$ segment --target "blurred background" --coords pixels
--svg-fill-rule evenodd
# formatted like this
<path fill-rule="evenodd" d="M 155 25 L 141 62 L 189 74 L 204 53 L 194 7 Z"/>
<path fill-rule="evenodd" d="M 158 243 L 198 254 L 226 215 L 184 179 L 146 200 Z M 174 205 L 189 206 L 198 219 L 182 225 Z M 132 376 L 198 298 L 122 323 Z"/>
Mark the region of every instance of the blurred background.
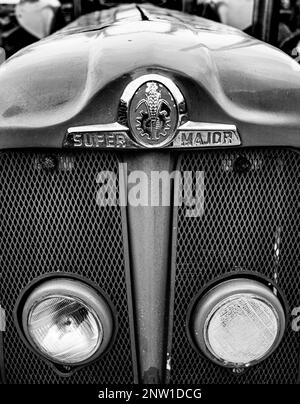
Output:
<path fill-rule="evenodd" d="M 4 56 L 3 48 L 8 58 L 20 49 L 45 37 L 66 26 L 82 15 L 111 8 L 121 3 L 130 3 L 130 1 L 84 0 L 0 0 L 0 45 L 3 49 L 0 53 L 0 63 Z M 256 0 L 158 0 L 154 1 L 148 0 L 147 3 L 153 3 L 161 6 L 184 11 L 188 13 L 200 16 L 238 28 L 252 34 L 252 27 L 254 4 Z M 276 33 L 277 46 L 291 54 L 298 46 L 300 34 L 300 0 L 278 0 L 280 9 L 279 14 L 278 29 Z M 100 12 L 96 15 L 100 22 Z M 138 3 L 143 1 L 136 1 L 132 3 Z"/>

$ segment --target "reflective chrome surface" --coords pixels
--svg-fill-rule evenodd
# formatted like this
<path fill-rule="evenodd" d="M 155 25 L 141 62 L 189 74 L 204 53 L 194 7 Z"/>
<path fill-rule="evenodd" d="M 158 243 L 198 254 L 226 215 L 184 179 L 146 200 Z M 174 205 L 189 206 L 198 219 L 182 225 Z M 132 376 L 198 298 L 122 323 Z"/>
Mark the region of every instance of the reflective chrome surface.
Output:
<path fill-rule="evenodd" d="M 172 80 L 182 93 L 188 105 L 189 119 L 194 122 L 211 122 L 237 125 L 244 146 L 288 146 L 299 147 L 299 137 L 300 121 L 298 107 L 300 100 L 300 69 L 298 64 L 282 52 L 258 41 L 235 29 L 196 17 L 192 18 L 176 12 L 171 16 L 160 8 L 151 7 L 148 20 L 141 20 L 140 14 L 134 6 L 134 13 L 117 21 L 116 15 L 110 15 L 108 21 L 93 27 L 81 24 L 74 28 L 64 30 L 19 52 L 0 66 L 0 148 L 37 147 L 62 147 L 68 128 L 99 124 L 110 124 L 117 121 L 119 101 L 126 86 L 141 76 L 157 74 Z M 148 6 L 143 4 L 143 10 L 148 11 Z"/>
<path fill-rule="evenodd" d="M 215 147 L 238 146 L 242 144 L 238 131 L 235 125 L 218 124 L 210 123 L 192 122 L 188 121 L 188 122 L 179 127 L 178 131 L 173 142 L 173 148 L 192 148 Z"/>
<path fill-rule="evenodd" d="M 226 124 L 194 122 L 188 121 L 188 113 L 185 100 L 178 87 L 167 77 L 156 74 L 151 74 L 139 77 L 126 86 L 120 100 L 118 115 L 118 122 L 107 124 L 88 125 L 84 126 L 69 128 L 64 143 L 64 147 L 85 148 L 115 148 L 119 149 L 152 148 L 166 147 L 171 148 L 191 148 L 237 146 L 242 144 L 236 126 Z"/>

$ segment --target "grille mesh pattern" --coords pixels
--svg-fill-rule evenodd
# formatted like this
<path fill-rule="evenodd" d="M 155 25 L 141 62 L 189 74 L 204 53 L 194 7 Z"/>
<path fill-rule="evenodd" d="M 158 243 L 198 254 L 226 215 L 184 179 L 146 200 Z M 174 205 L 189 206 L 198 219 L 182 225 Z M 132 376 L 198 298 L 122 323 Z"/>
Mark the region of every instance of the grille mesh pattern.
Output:
<path fill-rule="evenodd" d="M 101 186 L 96 181 L 97 175 L 102 169 L 118 173 L 118 160 L 115 155 L 102 153 L 77 153 L 73 156 L 65 154 L 54 156 L 60 167 L 52 172 L 40 168 L 48 162 L 45 156 L 31 153 L 12 152 L 0 155 L 0 175 L 1 193 L 0 197 L 1 237 L 0 243 L 1 301 L 7 312 L 7 329 L 4 342 L 6 375 L 8 383 L 133 383 L 133 370 L 131 354 L 123 247 L 121 211 L 119 207 L 101 207 L 96 204 L 96 196 Z M 27 349 L 20 339 L 13 323 L 12 311 L 18 296 L 24 287 L 34 278 L 45 273 L 56 271 L 72 272 L 83 276 L 98 284 L 110 297 L 118 313 L 119 331 L 113 347 L 106 355 L 95 363 L 80 370 L 70 377 L 62 378 L 55 373 L 52 368 Z M 114 183 L 109 180 L 107 196 L 108 200 L 113 197 Z"/>
<path fill-rule="evenodd" d="M 268 359 L 238 376 L 231 371 L 215 365 L 194 351 L 188 341 L 185 330 L 186 314 L 192 298 L 210 281 L 221 275 L 237 270 L 257 271 L 271 279 L 276 280 L 286 296 L 290 310 L 300 305 L 299 229 L 299 155 L 290 151 L 268 150 L 240 152 L 212 152 L 193 154 L 184 154 L 180 163 L 180 171 L 204 172 L 199 194 L 200 204 L 194 206 L 199 217 L 188 217 L 189 209 L 186 205 L 178 209 L 178 221 L 173 334 L 171 383 L 201 383 L 205 384 L 222 383 L 296 383 L 299 369 L 299 335 L 291 329 L 290 319 L 285 337 L 276 352 Z M 185 193 L 185 200 L 190 200 L 196 193 L 195 180 L 190 191 Z M 243 172 L 243 164 L 236 164 L 246 158 L 251 164 L 250 170 Z"/>

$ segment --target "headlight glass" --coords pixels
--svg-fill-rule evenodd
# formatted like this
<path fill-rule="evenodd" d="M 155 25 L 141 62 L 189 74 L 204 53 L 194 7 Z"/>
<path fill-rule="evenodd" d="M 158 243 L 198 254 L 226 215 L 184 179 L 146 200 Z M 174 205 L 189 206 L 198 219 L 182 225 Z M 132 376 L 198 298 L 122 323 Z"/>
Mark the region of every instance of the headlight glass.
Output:
<path fill-rule="evenodd" d="M 88 359 L 95 353 L 101 344 L 103 337 L 103 329 L 100 320 L 92 309 L 76 298 L 63 296 L 51 296 L 33 305 L 28 315 L 28 332 L 33 342 L 36 346 L 44 355 L 57 362 L 70 364 L 79 363 Z"/>
<path fill-rule="evenodd" d="M 192 309 L 190 321 L 193 341 L 207 357 L 220 365 L 227 367 L 244 367 L 253 365 L 265 359 L 277 348 L 283 336 L 285 329 L 285 310 L 282 304 L 283 300 L 268 286 L 256 279 L 240 278 L 235 278 L 219 282 L 214 286 L 201 293 L 200 297 Z"/>
<path fill-rule="evenodd" d="M 207 346 L 214 355 L 224 361 L 243 365 L 260 359 L 270 350 L 274 343 L 278 334 L 278 317 L 272 307 L 265 302 L 250 295 L 240 295 L 226 299 L 215 309 L 209 315 L 206 324 L 206 340 Z"/>

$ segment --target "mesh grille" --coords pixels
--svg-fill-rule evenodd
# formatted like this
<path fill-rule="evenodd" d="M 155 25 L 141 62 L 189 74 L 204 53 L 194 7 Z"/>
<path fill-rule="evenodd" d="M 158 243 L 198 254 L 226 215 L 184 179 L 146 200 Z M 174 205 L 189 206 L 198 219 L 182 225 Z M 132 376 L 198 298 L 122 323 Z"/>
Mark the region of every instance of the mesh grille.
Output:
<path fill-rule="evenodd" d="M 1 185 L 0 206 L 1 223 L 0 260 L 2 305 L 6 308 L 8 322 L 5 334 L 4 348 L 6 376 L 8 383 L 133 383 L 133 377 L 126 286 L 121 212 L 119 207 L 101 207 L 96 204 L 96 196 L 100 186 L 96 181 L 97 175 L 101 170 L 109 170 L 118 173 L 118 160 L 115 155 L 102 153 L 80 153 L 55 155 L 54 159 L 39 154 L 19 152 L 13 152 L 0 155 L 0 181 Z M 20 339 L 13 323 L 12 312 L 17 298 L 24 287 L 34 278 L 45 273 L 59 271 L 76 273 L 98 284 L 110 297 L 118 313 L 119 331 L 113 347 L 106 355 L 95 363 L 80 370 L 70 377 L 65 378 L 57 375 L 52 368 L 27 349 Z M 113 198 L 113 182 L 108 182 L 107 198 Z M 50 167 L 54 160 L 58 165 L 58 170 L 46 170 L 42 167 Z"/>
<path fill-rule="evenodd" d="M 291 151 L 277 150 L 261 150 L 241 152 L 212 152 L 193 154 L 184 154 L 180 162 L 180 171 L 204 172 L 202 184 L 200 188 L 200 204 L 193 207 L 199 217 L 188 217 L 189 208 L 185 206 L 179 207 L 178 221 L 173 332 L 172 341 L 172 360 L 171 383 L 201 383 L 205 384 L 222 383 L 296 383 L 299 369 L 299 335 L 291 329 L 290 321 L 284 338 L 276 352 L 268 359 L 238 376 L 230 370 L 217 366 L 194 351 L 188 341 L 185 328 L 186 314 L 192 299 L 208 282 L 226 273 L 238 270 L 257 271 L 271 279 L 276 280 L 286 296 L 290 310 L 300 305 L 299 225 L 299 155 Z M 185 201 L 195 195 L 196 190 L 194 182 L 189 193 L 185 192 Z"/>

